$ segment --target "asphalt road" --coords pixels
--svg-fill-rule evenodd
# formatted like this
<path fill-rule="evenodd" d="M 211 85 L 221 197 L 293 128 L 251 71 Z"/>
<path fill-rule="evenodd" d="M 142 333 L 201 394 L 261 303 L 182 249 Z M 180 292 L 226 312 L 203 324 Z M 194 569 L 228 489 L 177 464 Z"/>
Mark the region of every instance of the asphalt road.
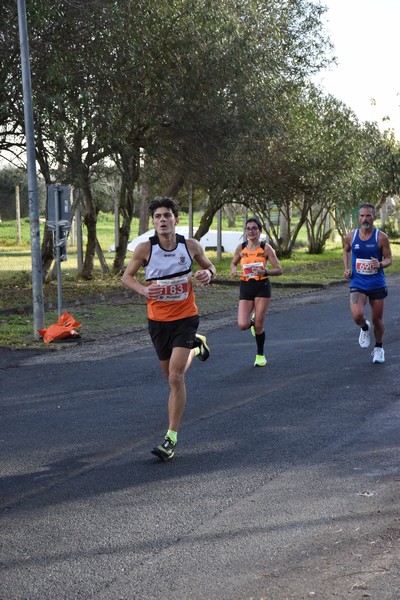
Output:
<path fill-rule="evenodd" d="M 399 377 L 400 343 L 399 276 L 392 276 L 385 311 L 385 365 L 372 364 L 371 351 L 358 347 L 358 330 L 350 318 L 347 285 L 274 304 L 266 320 L 268 366 L 254 369 L 255 342 L 250 333 L 238 331 L 234 312 L 203 320 L 200 330 L 206 333 L 213 353 L 206 363 L 195 362 L 187 375 L 188 403 L 175 457 L 169 464 L 158 461 L 149 451 L 165 432 L 167 390 L 145 331 L 49 352 L 0 350 L 1 469 L 0 530 L 0 600 L 226 600 L 349 599 L 400 600 L 400 466 L 400 400 Z"/>

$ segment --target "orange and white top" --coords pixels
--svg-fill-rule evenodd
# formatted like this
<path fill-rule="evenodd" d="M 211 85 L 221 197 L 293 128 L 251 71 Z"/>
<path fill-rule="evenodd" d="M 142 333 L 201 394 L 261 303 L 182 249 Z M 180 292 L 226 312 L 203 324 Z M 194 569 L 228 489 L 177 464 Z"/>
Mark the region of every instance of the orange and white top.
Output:
<path fill-rule="evenodd" d="M 242 268 L 241 281 L 248 281 L 251 279 L 261 280 L 266 278 L 266 275 L 257 276 L 253 274 L 253 267 L 262 266 L 266 269 L 267 260 L 265 256 L 265 250 L 260 246 L 255 250 L 250 250 L 247 245 L 242 249 L 241 255 L 241 259 L 240 263 Z"/>
<path fill-rule="evenodd" d="M 172 321 L 196 315 L 198 314 L 192 283 L 192 259 L 183 236 L 176 234 L 176 247 L 171 250 L 165 250 L 160 246 L 158 236 L 150 237 L 151 249 L 149 260 L 145 266 L 146 281 L 148 285 L 155 281 L 164 288 L 158 299 L 147 299 L 148 318 L 157 321 Z"/>

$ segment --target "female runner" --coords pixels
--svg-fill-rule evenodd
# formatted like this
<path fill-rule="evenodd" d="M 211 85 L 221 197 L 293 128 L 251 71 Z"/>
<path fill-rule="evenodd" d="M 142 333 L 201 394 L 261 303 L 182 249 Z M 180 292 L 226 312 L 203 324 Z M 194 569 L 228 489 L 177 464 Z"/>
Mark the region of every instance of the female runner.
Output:
<path fill-rule="evenodd" d="M 267 363 L 264 352 L 265 338 L 264 321 L 271 297 L 271 289 L 270 276 L 278 276 L 282 274 L 282 268 L 274 250 L 269 244 L 260 241 L 260 236 L 262 232 L 262 226 L 260 220 L 256 217 L 251 217 L 246 222 L 246 234 L 247 240 L 237 246 L 231 264 L 231 277 L 238 277 L 237 266 L 240 262 L 242 269 L 240 287 L 240 294 L 238 310 L 238 325 L 241 330 L 246 330 L 250 328 L 256 340 L 257 350 L 254 367 L 264 367 Z M 271 266 L 267 268 L 268 261 Z"/>

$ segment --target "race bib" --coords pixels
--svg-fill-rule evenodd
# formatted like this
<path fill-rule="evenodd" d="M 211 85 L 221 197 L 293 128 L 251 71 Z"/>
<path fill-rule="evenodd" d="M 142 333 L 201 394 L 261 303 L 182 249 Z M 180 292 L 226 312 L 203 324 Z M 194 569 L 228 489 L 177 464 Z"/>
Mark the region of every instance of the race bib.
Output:
<path fill-rule="evenodd" d="M 189 293 L 189 282 L 187 277 L 180 277 L 178 278 L 167 279 L 161 280 L 157 280 L 157 284 L 163 287 L 161 294 L 156 300 L 163 301 L 178 301 L 187 300 Z"/>
<path fill-rule="evenodd" d="M 372 267 L 372 260 L 370 259 L 365 259 L 357 258 L 356 261 L 355 267 L 358 274 L 366 275 L 370 275 L 378 273 L 378 269 Z"/>
<path fill-rule="evenodd" d="M 249 263 L 242 266 L 242 271 L 244 276 L 250 278 L 254 278 L 259 276 L 253 273 L 253 268 L 259 267 L 263 267 L 263 263 L 261 262 L 256 262 L 252 263 Z"/>

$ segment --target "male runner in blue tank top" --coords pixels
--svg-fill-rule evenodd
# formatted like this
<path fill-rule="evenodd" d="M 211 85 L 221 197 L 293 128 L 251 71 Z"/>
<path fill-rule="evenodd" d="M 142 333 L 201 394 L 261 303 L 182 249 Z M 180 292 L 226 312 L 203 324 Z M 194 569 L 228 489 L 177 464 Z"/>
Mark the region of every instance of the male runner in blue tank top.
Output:
<path fill-rule="evenodd" d="M 344 243 L 343 260 L 345 269 L 344 276 L 350 283 L 350 305 L 352 317 L 355 322 L 361 329 L 359 337 L 359 345 L 363 348 L 368 348 L 370 344 L 370 322 L 366 319 L 365 306 L 368 299 L 371 309 L 371 318 L 374 328 L 375 346 L 372 353 L 374 363 L 385 363 L 385 356 L 383 346 L 384 325 L 383 318 L 384 300 L 387 296 L 386 278 L 383 269 L 391 265 L 392 258 L 389 240 L 386 234 L 375 228 L 374 223 L 376 216 L 375 206 L 365 203 L 360 206 L 358 216 L 360 227 L 346 235 Z"/>

